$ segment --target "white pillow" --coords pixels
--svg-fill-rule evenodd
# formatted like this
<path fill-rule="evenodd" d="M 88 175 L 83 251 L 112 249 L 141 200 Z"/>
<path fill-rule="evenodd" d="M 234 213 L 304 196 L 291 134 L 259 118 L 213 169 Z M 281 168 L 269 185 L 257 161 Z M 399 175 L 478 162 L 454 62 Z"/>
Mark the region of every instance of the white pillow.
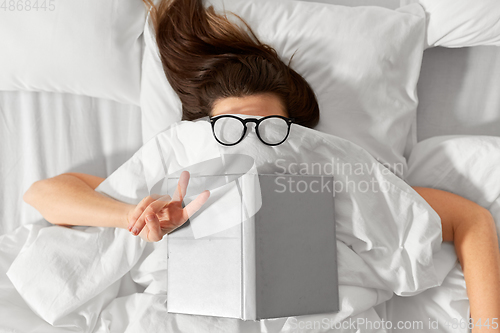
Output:
<path fill-rule="evenodd" d="M 378 6 L 393 9 L 397 9 L 400 5 L 399 0 L 301 0 L 299 1 L 318 2 L 332 4 L 336 5 L 351 6 L 351 7 L 356 6 Z"/>
<path fill-rule="evenodd" d="M 412 151 L 408 162 L 409 170 L 406 180 L 410 185 L 435 188 L 455 193 L 475 202 L 487 209 L 491 208 L 494 202 L 500 200 L 500 137 L 485 136 L 450 135 L 433 137 L 419 142 Z M 500 214 L 497 223 L 500 231 Z"/>
<path fill-rule="evenodd" d="M 119 2 L 107 0 L 70 0 L 60 1 L 48 0 L 35 2 L 16 1 L 12 7 L 7 0 L 5 9 L 0 9 L 0 48 L 1 52 L 0 71 L 0 90 L 19 90 L 59 92 L 79 94 L 109 99 L 124 103 L 139 105 L 140 99 L 140 82 L 142 55 L 142 35 L 146 14 L 145 7 L 141 1 L 133 0 L 123 0 Z"/>
<path fill-rule="evenodd" d="M 142 117 L 141 121 L 143 141 L 145 143 L 169 126 L 174 123 L 181 120 L 182 116 L 182 104 L 178 96 L 170 85 L 165 75 L 160 58 L 154 30 L 151 20 L 148 15 L 144 29 L 144 36 L 145 48 L 143 57 L 140 99 L 140 104 L 142 112 Z"/>
<path fill-rule="evenodd" d="M 500 4 L 498 0 L 401 0 L 401 5 L 406 5 L 410 3 L 420 3 L 426 11 L 427 19 L 427 29 L 426 48 L 440 46 L 453 48 L 460 47 L 467 47 L 481 45 L 493 45 L 500 46 Z"/>
<path fill-rule="evenodd" d="M 219 0 L 210 1 L 219 12 L 224 8 L 239 15 L 248 22 L 260 40 L 274 47 L 286 63 L 296 51 L 291 66 L 309 82 L 316 94 L 320 105 L 320 121 L 316 129 L 350 140 L 366 149 L 400 176 L 406 171 L 405 148 L 416 143 L 415 123 L 417 102 L 416 87 L 419 75 L 423 51 L 425 26 L 424 11 L 420 5 L 411 5 L 396 11 L 378 7 L 348 7 L 325 4 L 293 1 L 227 1 L 222 4 Z M 141 97 L 141 105 L 143 113 L 143 138 L 145 142 L 181 117 L 180 101 L 167 82 L 161 66 L 152 32 L 145 29 L 146 50 L 144 58 Z"/>

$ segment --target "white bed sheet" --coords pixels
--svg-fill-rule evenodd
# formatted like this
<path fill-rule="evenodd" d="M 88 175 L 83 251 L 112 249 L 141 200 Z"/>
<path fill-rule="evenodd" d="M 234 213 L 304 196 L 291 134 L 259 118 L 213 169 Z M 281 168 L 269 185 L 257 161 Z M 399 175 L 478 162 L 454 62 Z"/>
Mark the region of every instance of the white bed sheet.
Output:
<path fill-rule="evenodd" d="M 111 101 L 69 94 L 25 92 L 0 92 L 0 235 L 9 233 L 21 225 L 27 225 L 44 219 L 37 211 L 22 201 L 22 195 L 34 181 L 66 172 L 81 172 L 106 177 L 127 160 L 142 144 L 140 108 L 134 106 L 121 104 Z M 75 328 L 55 328 L 43 320 L 32 311 L 12 285 L 5 275 L 7 264 L 12 258 L 1 256 L 0 262 L 0 332 L 35 332 L 40 333 L 75 332 Z M 5 240 L 0 246 L 3 252 L 14 251 L 19 244 Z M 126 284 L 121 288 L 130 294 L 132 286 Z M 11 325 L 6 319 L 10 318 Z"/>
<path fill-rule="evenodd" d="M 122 104 L 111 101 L 69 94 L 25 92 L 0 92 L 0 234 L 6 233 L 21 225 L 32 223 L 42 218 L 40 214 L 22 201 L 22 195 L 34 181 L 54 176 L 66 172 L 82 172 L 104 177 L 108 175 L 129 158 L 142 145 L 140 108 L 134 106 Z"/>

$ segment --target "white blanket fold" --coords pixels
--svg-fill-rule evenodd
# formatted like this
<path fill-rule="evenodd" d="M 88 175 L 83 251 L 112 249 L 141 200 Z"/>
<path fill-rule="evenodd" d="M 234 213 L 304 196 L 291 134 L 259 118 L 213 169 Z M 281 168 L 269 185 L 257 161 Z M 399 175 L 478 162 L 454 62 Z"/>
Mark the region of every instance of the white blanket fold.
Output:
<path fill-rule="evenodd" d="M 120 229 L 91 227 L 80 230 L 56 226 L 50 226 L 39 230 L 38 234 L 30 237 L 8 270 L 7 275 L 21 295 L 32 309 L 42 318 L 53 325 L 63 325 L 69 322 L 77 327 L 88 326 L 89 322 L 95 322 L 98 314 L 104 305 L 117 295 L 119 286 L 116 282 L 133 267 L 139 258 L 146 243 L 140 239 L 132 237 L 127 231 Z M 71 320 L 58 321 L 66 316 L 77 312 L 80 307 L 91 301 L 86 310 L 93 314 L 94 318 L 82 320 L 85 316 L 72 316 Z M 99 297 L 107 294 L 107 298 Z"/>

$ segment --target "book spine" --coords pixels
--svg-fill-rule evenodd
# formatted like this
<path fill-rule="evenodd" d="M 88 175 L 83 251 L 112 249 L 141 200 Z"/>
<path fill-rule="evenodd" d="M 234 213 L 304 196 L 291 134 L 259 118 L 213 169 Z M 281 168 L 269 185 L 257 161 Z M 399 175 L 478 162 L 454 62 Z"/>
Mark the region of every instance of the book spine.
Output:
<path fill-rule="evenodd" d="M 254 178 L 254 175 L 246 175 L 241 178 L 240 186 L 241 184 L 242 212 L 241 237 L 242 251 L 242 257 L 242 320 L 256 320 L 256 275 L 255 252 L 255 219 L 256 203 L 260 200 L 255 200 L 256 195 L 260 196 L 260 189 L 257 185 L 258 193 L 255 193 L 256 189 L 255 184 L 255 179 L 246 179 L 249 177 Z"/>

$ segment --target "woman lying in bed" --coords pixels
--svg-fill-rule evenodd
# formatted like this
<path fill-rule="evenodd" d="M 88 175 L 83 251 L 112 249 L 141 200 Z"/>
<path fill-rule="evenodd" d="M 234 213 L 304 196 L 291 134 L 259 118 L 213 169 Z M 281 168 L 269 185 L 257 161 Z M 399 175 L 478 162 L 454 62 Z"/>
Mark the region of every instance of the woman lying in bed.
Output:
<path fill-rule="evenodd" d="M 314 93 L 303 78 L 280 60 L 274 49 L 259 42 L 249 27 L 247 31 L 229 22 L 225 17 L 216 15 L 212 9 L 204 9 L 201 0 L 175 0 L 170 2 L 164 1 L 157 8 L 151 7 L 157 34 L 157 39 L 165 73 L 170 83 L 181 99 L 183 106 L 183 120 L 194 120 L 206 116 L 217 117 L 226 114 L 240 114 L 250 116 L 279 116 L 276 121 L 288 121 L 292 119 L 299 125 L 312 127 L 318 123 L 319 109 Z M 189 173 L 183 172 L 173 199 L 146 197 L 137 205 L 128 205 L 105 196 L 93 190 L 105 179 L 89 175 L 69 173 L 37 182 L 31 186 L 24 196 L 24 200 L 39 210 L 48 221 L 54 224 L 65 225 L 70 221 L 72 225 L 85 225 L 124 228 L 148 241 L 158 241 L 181 225 L 207 201 L 209 195 L 208 191 L 203 192 L 184 209 L 181 203 L 189 181 Z M 454 194 L 430 188 L 414 188 L 441 217 L 443 241 L 453 241 L 464 273 L 474 322 L 500 318 L 500 257 L 497 238 L 493 219 L 487 210 L 472 202 Z"/>

